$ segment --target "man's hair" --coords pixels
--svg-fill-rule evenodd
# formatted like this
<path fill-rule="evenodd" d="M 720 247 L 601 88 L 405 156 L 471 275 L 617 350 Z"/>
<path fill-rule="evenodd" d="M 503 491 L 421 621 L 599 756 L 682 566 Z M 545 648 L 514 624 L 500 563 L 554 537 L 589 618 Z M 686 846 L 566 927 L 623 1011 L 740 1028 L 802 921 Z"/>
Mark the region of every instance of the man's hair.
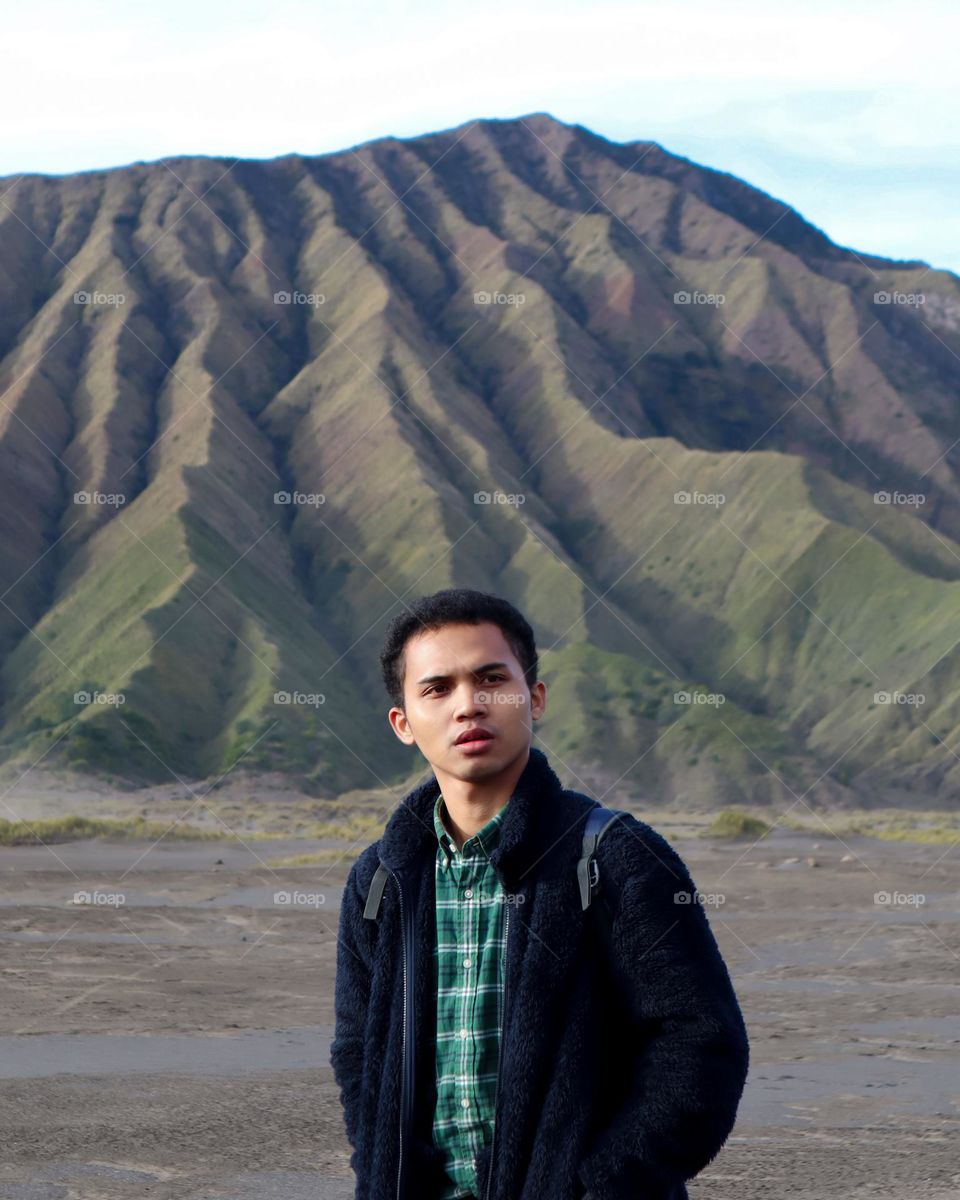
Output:
<path fill-rule="evenodd" d="M 533 630 L 522 614 L 506 600 L 495 595 L 468 589 L 445 589 L 419 599 L 392 620 L 387 629 L 380 659 L 384 683 L 392 705 L 403 708 L 404 648 L 412 636 L 428 630 L 433 631 L 449 624 L 476 624 L 490 622 L 498 626 L 523 669 L 524 677 L 530 689 L 537 682 L 539 665 Z"/>

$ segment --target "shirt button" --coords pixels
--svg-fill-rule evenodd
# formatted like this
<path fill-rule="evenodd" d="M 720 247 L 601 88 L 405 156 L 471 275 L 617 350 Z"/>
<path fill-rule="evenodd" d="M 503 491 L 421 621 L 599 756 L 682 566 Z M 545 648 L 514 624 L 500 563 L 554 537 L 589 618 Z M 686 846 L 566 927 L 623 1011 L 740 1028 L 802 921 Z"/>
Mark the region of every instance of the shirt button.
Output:
<path fill-rule="evenodd" d="M 470 899 L 473 895 L 473 889 L 466 889 L 464 893 L 465 898 Z"/>
<path fill-rule="evenodd" d="M 468 1036 L 468 1029 L 460 1029 L 459 1035 L 462 1040 Z"/>
<path fill-rule="evenodd" d="M 470 1101 L 466 1098 L 461 1099 L 461 1107 L 465 1108 L 469 1107 Z"/>
<path fill-rule="evenodd" d="M 463 960 L 463 968 L 470 968 L 472 965 L 472 961 L 469 957 Z"/>

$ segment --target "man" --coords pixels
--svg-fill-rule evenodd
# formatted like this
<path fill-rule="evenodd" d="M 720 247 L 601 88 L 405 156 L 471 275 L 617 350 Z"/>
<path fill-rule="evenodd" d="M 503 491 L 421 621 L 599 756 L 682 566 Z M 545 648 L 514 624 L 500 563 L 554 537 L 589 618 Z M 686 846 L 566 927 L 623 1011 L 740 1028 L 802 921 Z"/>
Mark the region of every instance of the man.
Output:
<path fill-rule="evenodd" d="M 732 1129 L 749 1062 L 747 1035 L 731 981 L 685 865 L 665 840 L 641 820 L 621 816 L 601 842 L 597 854 L 603 891 L 614 911 L 611 944 L 605 947 L 590 912 L 582 909 L 576 874 L 590 798 L 563 787 L 531 735 L 547 703 L 532 629 L 517 609 L 496 595 L 450 588 L 422 599 L 392 622 L 380 657 L 395 736 L 422 753 L 433 771 L 394 811 L 381 838 L 362 853 L 349 872 L 341 906 L 336 987 L 336 1027 L 331 1058 L 341 1094 L 359 1200 L 685 1200 L 687 1181 L 715 1156 Z"/>

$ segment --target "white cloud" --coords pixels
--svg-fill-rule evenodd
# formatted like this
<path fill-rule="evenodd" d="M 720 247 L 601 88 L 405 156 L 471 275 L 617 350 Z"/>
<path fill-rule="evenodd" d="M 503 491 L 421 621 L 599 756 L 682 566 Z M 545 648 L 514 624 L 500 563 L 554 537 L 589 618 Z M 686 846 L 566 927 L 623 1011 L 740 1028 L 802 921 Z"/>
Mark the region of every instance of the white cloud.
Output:
<path fill-rule="evenodd" d="M 5 13 L 5 61 L 0 94 L 7 115 L 0 173 L 67 172 L 190 153 L 252 157 L 325 152 L 391 133 L 406 136 L 450 127 L 471 118 L 548 111 L 619 140 L 656 139 L 666 148 L 736 173 L 793 204 L 840 242 L 852 241 L 839 230 L 862 230 L 864 248 L 881 254 L 916 236 L 915 254 L 955 268 L 956 226 L 947 197 L 956 193 L 943 169 L 957 161 L 955 45 L 960 44 L 960 10 L 945 4 L 856 3 L 839 8 L 820 1 L 781 8 L 758 2 L 719 6 L 701 1 L 665 5 L 508 3 L 356 3 L 279 0 L 272 5 L 174 0 L 165 6 L 90 0 L 82 5 L 50 2 Z M 908 175 L 913 210 L 900 216 L 885 209 L 875 181 L 886 173 L 894 196 L 905 194 L 897 173 Z M 855 186 L 856 172 L 872 182 Z"/>

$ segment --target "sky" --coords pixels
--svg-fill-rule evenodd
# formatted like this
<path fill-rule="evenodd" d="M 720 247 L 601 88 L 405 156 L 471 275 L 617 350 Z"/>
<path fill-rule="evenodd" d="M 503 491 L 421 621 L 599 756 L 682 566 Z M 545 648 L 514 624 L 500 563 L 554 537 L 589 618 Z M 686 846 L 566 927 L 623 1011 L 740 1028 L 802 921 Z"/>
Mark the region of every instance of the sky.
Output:
<path fill-rule="evenodd" d="M 84 0 L 83 4 L 39 0 L 4 11 L 0 176 L 71 173 L 187 154 L 257 158 L 336 151 L 387 135 L 407 137 L 454 127 L 472 119 L 546 112 L 616 141 L 653 140 L 670 152 L 733 174 L 789 204 L 841 246 L 896 259 L 918 259 L 960 274 L 960 70 L 960 5 L 926 0 L 905 3 L 802 0 L 780 6 L 765 2 L 569 3 L 439 0 L 371 3 L 367 0 L 153 1 Z"/>

